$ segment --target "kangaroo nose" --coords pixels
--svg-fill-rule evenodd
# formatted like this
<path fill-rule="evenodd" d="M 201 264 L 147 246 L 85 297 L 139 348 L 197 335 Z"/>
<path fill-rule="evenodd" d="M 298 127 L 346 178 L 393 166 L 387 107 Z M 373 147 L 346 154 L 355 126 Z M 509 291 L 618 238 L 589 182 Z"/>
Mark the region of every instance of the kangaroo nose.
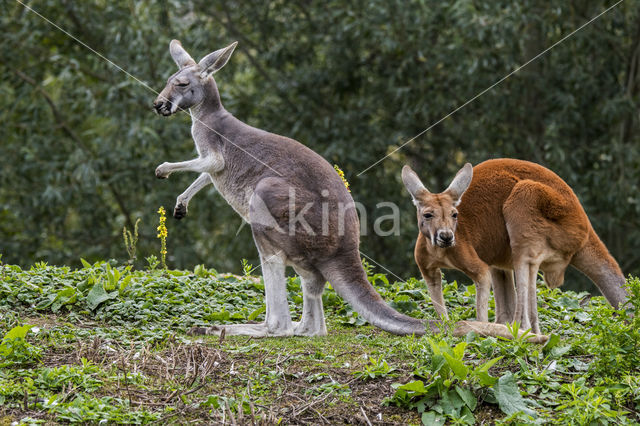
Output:
<path fill-rule="evenodd" d="M 162 107 L 163 103 L 163 102 L 157 99 L 153 102 L 153 108 L 157 110 Z"/>
<path fill-rule="evenodd" d="M 442 246 L 450 246 L 452 243 L 454 238 L 454 234 L 452 232 L 448 231 L 442 231 L 438 233 L 438 238 L 442 244 Z"/>

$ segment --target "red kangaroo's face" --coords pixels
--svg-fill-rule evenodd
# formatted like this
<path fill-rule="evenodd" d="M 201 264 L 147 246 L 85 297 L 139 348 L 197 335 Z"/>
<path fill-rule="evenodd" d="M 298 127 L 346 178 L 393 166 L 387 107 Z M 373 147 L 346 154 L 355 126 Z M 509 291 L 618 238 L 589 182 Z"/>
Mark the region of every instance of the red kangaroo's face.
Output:
<path fill-rule="evenodd" d="M 455 233 L 457 224 L 458 212 L 454 204 L 452 197 L 446 194 L 430 194 L 421 196 L 416 199 L 418 227 L 420 231 L 432 245 L 445 248 L 455 245 Z"/>
<path fill-rule="evenodd" d="M 467 162 L 458 172 L 447 189 L 442 193 L 434 194 L 427 190 L 416 173 L 406 164 L 402 170 L 402 179 L 406 188 L 411 195 L 417 210 L 417 217 L 419 230 L 434 246 L 445 248 L 455 245 L 455 233 L 457 225 L 458 213 L 456 206 L 460 203 L 462 195 L 470 185 L 473 175 L 473 166 Z"/>

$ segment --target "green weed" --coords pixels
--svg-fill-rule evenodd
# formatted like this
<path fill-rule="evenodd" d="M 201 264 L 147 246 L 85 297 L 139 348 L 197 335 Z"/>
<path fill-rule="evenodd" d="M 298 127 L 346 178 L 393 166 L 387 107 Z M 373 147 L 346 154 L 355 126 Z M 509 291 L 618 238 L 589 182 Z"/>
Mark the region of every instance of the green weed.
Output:
<path fill-rule="evenodd" d="M 127 263 L 133 267 L 136 257 L 136 253 L 138 240 L 138 225 L 141 220 L 139 217 L 135 222 L 134 226 L 133 235 L 126 227 L 123 227 L 123 239 L 126 251 L 129 257 Z"/>
<path fill-rule="evenodd" d="M 0 343 L 0 367 L 5 367 L 14 365 L 38 363 L 42 355 L 42 350 L 28 342 L 25 338 L 29 330 L 33 328 L 32 324 L 31 325 L 17 326 L 7 332 Z"/>
<path fill-rule="evenodd" d="M 382 359 L 382 356 L 376 358 L 368 357 L 369 361 L 363 370 L 355 371 L 353 374 L 358 378 L 362 380 L 368 380 L 377 378 L 381 377 L 396 376 L 392 373 L 397 369 L 388 365 L 386 360 Z"/>

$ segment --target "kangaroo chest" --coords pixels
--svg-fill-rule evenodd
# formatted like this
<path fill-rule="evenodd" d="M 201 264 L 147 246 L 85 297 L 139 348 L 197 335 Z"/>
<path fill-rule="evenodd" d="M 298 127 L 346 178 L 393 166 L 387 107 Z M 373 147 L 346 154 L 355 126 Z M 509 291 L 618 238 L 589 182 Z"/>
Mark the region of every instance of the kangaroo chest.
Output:
<path fill-rule="evenodd" d="M 229 172 L 228 162 L 226 157 L 224 147 L 218 134 L 210 138 L 211 131 L 203 126 L 195 123 L 192 127 L 192 135 L 199 158 L 203 161 L 204 171 L 209 174 L 213 184 L 216 189 L 225 200 L 245 221 L 249 222 L 249 202 L 253 193 L 253 185 L 248 185 Z"/>
<path fill-rule="evenodd" d="M 251 197 L 253 194 L 253 188 L 247 187 L 243 187 L 238 182 L 233 180 L 225 170 L 221 172 L 210 175 L 213 183 L 216 189 L 229 205 L 247 222 L 249 222 L 249 204 Z"/>

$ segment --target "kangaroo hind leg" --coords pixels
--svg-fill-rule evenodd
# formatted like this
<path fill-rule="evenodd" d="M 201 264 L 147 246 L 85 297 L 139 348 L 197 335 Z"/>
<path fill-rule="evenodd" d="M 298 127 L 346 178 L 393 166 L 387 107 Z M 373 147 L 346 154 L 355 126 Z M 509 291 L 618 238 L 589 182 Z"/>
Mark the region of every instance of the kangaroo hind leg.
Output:
<path fill-rule="evenodd" d="M 294 267 L 301 279 L 303 295 L 303 303 L 302 316 L 300 322 L 293 322 L 294 335 L 305 336 L 323 336 L 327 334 L 322 301 L 322 296 L 326 281 L 320 272 L 310 272 Z"/>
<path fill-rule="evenodd" d="M 495 268 L 491 268 L 491 272 L 495 303 L 495 322 L 501 324 L 505 324 L 508 322 L 513 322 L 514 318 L 516 303 L 516 291 L 514 282 L 513 271 L 507 271 Z"/>
<path fill-rule="evenodd" d="M 267 256 L 261 254 L 261 264 L 265 286 L 266 310 L 264 322 L 256 324 L 241 324 L 219 325 L 208 327 L 195 327 L 190 330 L 189 334 L 219 335 L 223 333 L 227 335 L 244 335 L 256 337 L 293 336 L 293 325 L 290 315 L 286 291 L 285 264 L 281 258 L 275 255 Z"/>

